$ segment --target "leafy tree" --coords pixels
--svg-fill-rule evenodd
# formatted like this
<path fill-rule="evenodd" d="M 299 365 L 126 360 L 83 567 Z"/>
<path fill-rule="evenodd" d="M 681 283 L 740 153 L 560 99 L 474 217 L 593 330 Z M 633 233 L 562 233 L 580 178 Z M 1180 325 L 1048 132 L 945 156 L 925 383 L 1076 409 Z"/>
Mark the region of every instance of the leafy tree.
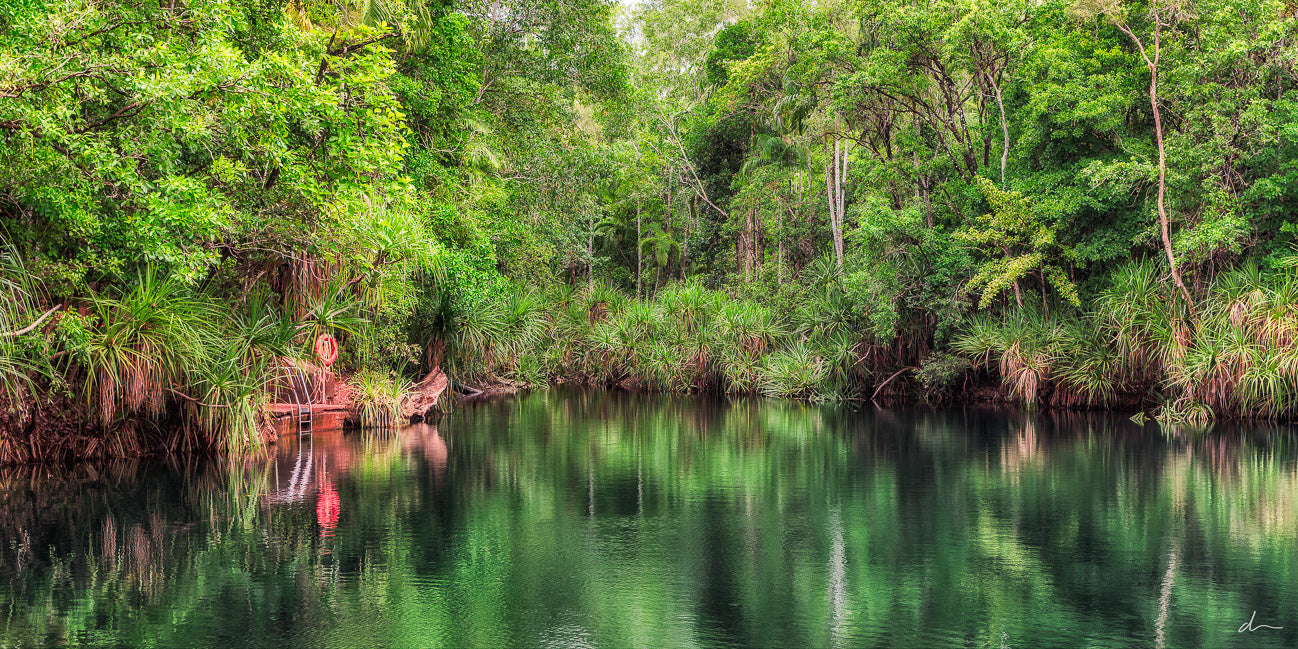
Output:
<path fill-rule="evenodd" d="M 1167 165 L 1163 123 L 1159 103 L 1159 78 L 1162 62 L 1164 29 L 1173 34 L 1177 23 L 1187 11 L 1188 4 L 1182 0 L 1152 0 L 1148 9 L 1148 21 L 1153 35 L 1138 34 L 1128 18 L 1130 9 L 1119 0 L 1081 0 L 1073 7 L 1076 14 L 1085 17 L 1104 16 L 1132 41 L 1150 74 L 1148 95 L 1154 122 L 1153 131 L 1158 156 L 1157 213 L 1163 249 L 1169 264 L 1172 280 L 1185 299 L 1187 304 L 1193 304 L 1193 299 L 1181 279 L 1173 249 L 1165 204 Z M 1146 40 L 1152 40 L 1147 48 Z"/>
<path fill-rule="evenodd" d="M 979 177 L 979 183 L 993 211 L 978 218 L 980 227 L 956 233 L 956 238 L 982 247 L 1000 252 L 1001 256 L 984 263 L 968 284 L 969 291 L 981 290 L 979 308 L 986 308 L 1002 292 L 1012 287 L 1019 307 L 1024 306 L 1019 281 L 1034 270 L 1041 280 L 1042 302 L 1048 318 L 1049 309 L 1044 288 L 1048 282 L 1064 300 L 1076 306 L 1081 306 L 1076 287 L 1058 263 L 1070 252 L 1057 244 L 1057 230 L 1041 223 L 1035 215 L 1030 199 L 1017 192 L 1000 190 L 989 180 Z"/>
<path fill-rule="evenodd" d="M 23 12 L 6 18 L 0 44 L 9 62 L 0 92 L 0 131 L 6 141 L 0 193 L 8 198 L 2 216 L 10 233 L 58 266 L 73 285 L 122 279 L 142 263 L 167 268 L 191 285 L 201 281 L 221 259 L 295 258 L 301 249 L 320 256 L 341 254 L 369 210 L 371 197 L 404 192 L 395 175 L 405 146 L 403 117 L 396 99 L 383 82 L 394 69 L 373 29 L 362 26 L 327 32 L 297 29 L 284 18 L 261 29 L 275 33 L 276 51 L 263 50 L 249 61 L 233 41 L 248 25 L 225 1 L 192 2 L 182 10 L 167 5 L 115 3 L 86 13 L 38 2 L 21 5 Z"/>

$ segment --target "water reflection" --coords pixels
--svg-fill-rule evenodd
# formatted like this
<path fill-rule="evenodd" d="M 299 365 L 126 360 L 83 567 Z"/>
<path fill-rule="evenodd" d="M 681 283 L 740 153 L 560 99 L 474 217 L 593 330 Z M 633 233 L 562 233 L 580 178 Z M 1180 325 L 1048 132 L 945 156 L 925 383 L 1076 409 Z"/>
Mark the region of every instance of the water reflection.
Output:
<path fill-rule="evenodd" d="M 1298 450 L 1288 429 L 1218 429 L 1208 436 L 1172 434 L 1111 417 L 1066 413 L 1037 417 L 993 411 L 911 412 L 756 401 L 733 402 L 549 391 L 465 408 L 437 424 L 351 435 L 323 428 L 236 463 L 178 459 L 0 470 L 0 645 L 495 646 L 1159 646 L 1293 646 L 1298 643 L 1298 518 Z M 1279 627 L 1237 632 L 1256 610 L 1255 623 Z"/>

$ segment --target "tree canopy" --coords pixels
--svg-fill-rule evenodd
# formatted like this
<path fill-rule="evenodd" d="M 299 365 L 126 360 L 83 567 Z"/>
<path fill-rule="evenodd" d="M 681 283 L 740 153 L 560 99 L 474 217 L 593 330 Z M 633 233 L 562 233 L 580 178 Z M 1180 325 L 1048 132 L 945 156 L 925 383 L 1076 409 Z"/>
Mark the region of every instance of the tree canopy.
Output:
<path fill-rule="evenodd" d="M 80 303 L 137 286 L 146 272 L 235 305 L 269 295 L 280 309 L 306 317 L 334 296 L 351 300 L 369 324 L 364 363 L 401 367 L 432 358 L 433 342 L 471 325 L 484 306 L 513 288 L 608 287 L 649 298 L 677 281 L 767 303 L 789 318 L 815 300 L 837 316 L 807 328 L 848 336 L 835 345 L 903 367 L 919 363 L 980 313 L 1005 314 L 1032 307 L 1059 318 L 1091 309 L 1133 261 L 1162 270 L 1192 317 L 1220 274 L 1245 264 L 1282 274 L 1294 240 L 1297 17 L 1280 0 L 999 2 L 863 0 L 653 1 L 626 6 L 606 0 L 163 0 L 23 0 L 0 16 L 0 230 L 48 302 Z"/>

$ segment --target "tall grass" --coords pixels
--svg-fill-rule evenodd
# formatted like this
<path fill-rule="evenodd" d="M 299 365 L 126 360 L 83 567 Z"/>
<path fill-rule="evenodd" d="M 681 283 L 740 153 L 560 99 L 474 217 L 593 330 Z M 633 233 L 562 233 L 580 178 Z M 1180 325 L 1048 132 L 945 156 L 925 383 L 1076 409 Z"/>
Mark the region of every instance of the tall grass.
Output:
<path fill-rule="evenodd" d="M 1201 406 L 1218 415 L 1272 419 L 1298 415 L 1298 351 L 1294 344 L 1298 330 L 1298 277 L 1291 273 L 1281 275 L 1263 274 L 1259 268 L 1251 264 L 1221 276 L 1214 284 L 1209 298 L 1198 311 L 1193 340 L 1177 363 L 1169 370 L 1169 384 L 1178 398 Z"/>
<path fill-rule="evenodd" d="M 128 456 L 162 444 L 174 450 L 240 450 L 259 444 L 268 416 L 265 406 L 276 374 L 284 359 L 303 358 L 311 342 L 311 330 L 338 330 L 357 320 L 342 294 L 332 294 L 302 319 L 294 318 L 293 307 L 280 307 L 268 292 L 255 292 L 237 301 L 219 300 L 148 268 L 126 286 L 87 298 L 84 316 L 71 311 L 59 317 L 56 336 L 38 336 L 45 356 L 62 358 L 57 372 L 47 360 L 42 366 L 23 355 L 12 337 L 0 336 L 0 395 L 10 408 L 26 408 L 36 379 L 52 379 L 43 389 L 50 393 L 65 384 L 84 415 L 80 426 L 89 433 L 86 452 Z M 0 265 L 7 265 L 0 286 L 4 299 L 0 314 L 0 331 L 13 331 L 17 322 L 30 321 L 36 308 L 29 278 L 14 255 L 0 253 Z M 20 419 L 0 419 L 0 455 L 6 454 L 16 434 L 38 443 L 39 432 Z"/>
<path fill-rule="evenodd" d="M 367 427 L 389 427 L 397 425 L 401 421 L 402 401 L 409 392 L 412 386 L 410 381 L 393 372 L 385 373 L 369 370 L 358 372 L 352 380 L 357 393 L 355 397 L 361 425 Z"/>
<path fill-rule="evenodd" d="M 296 342 L 310 338 L 301 334 L 311 326 L 276 310 L 266 294 L 256 293 L 247 298 L 242 308 L 234 311 L 221 327 L 202 327 L 196 358 L 190 360 L 199 362 L 187 366 L 186 379 L 187 388 L 194 398 L 185 400 L 190 416 L 186 418 L 188 432 L 203 434 L 186 438 L 187 445 L 192 447 L 211 445 L 228 450 L 256 446 L 266 416 L 267 388 L 275 377 L 284 358 L 300 358 L 302 349 Z"/>
<path fill-rule="evenodd" d="M 1192 314 L 1173 294 L 1153 264 L 1132 264 L 1115 273 L 1110 286 L 1098 297 L 1092 310 L 1064 323 L 1048 320 L 1029 309 L 995 317 L 983 315 L 969 320 L 953 347 L 986 367 L 997 371 L 1010 394 L 1030 406 L 1047 396 L 1052 406 L 1110 405 L 1125 394 L 1129 402 L 1159 400 L 1158 417 L 1164 421 L 1203 423 L 1218 417 L 1274 419 L 1298 417 L 1298 277 L 1293 273 L 1268 273 L 1252 264 L 1218 275 Z"/>
<path fill-rule="evenodd" d="M 93 300 L 93 313 L 100 325 L 94 331 L 82 360 L 85 376 L 82 393 L 89 401 L 100 426 L 116 431 L 126 417 L 139 413 L 155 419 L 161 416 L 172 391 L 185 384 L 185 367 L 197 367 L 204 359 L 202 341 L 206 336 L 199 329 L 217 318 L 207 302 L 183 291 L 179 284 L 152 271 L 140 274 L 134 285 L 115 297 L 98 297 Z M 124 440 L 119 437 L 116 441 L 121 453 L 138 452 L 133 439 Z"/>
<path fill-rule="evenodd" d="M 1032 408 L 1040 402 L 1043 390 L 1049 383 L 1060 356 L 1061 348 L 1067 346 L 1069 332 L 1052 324 L 1037 311 L 1023 310 L 1008 315 L 1003 319 L 994 319 L 985 313 L 971 319 L 964 333 L 955 340 L 953 348 L 975 360 L 983 366 L 998 372 L 1008 393 Z"/>
<path fill-rule="evenodd" d="M 266 391 L 282 358 L 300 357 L 306 330 L 313 324 L 320 326 L 319 317 L 301 323 L 276 310 L 264 294 L 254 294 L 228 312 L 207 296 L 182 287 L 172 279 L 146 269 L 130 287 L 115 295 L 95 297 L 92 302 L 93 325 L 86 346 L 75 355 L 83 378 L 81 390 L 99 426 L 110 433 L 118 454 L 131 454 L 140 450 L 129 423 L 142 419 L 164 425 L 172 415 L 185 435 L 171 441 L 173 448 L 238 450 L 257 444 L 265 416 Z M 339 311 L 331 306 L 325 316 L 336 318 Z"/>
<path fill-rule="evenodd" d="M 779 397 L 806 398 L 820 395 L 825 374 L 824 369 L 824 359 L 811 350 L 805 343 L 798 341 L 764 356 L 760 378 L 760 392 L 767 396 Z"/>
<path fill-rule="evenodd" d="M 539 294 L 518 289 L 502 292 L 457 320 L 450 336 L 454 371 L 465 380 L 506 379 L 535 386 L 552 381 L 624 385 L 665 392 L 715 391 L 736 394 L 763 394 L 815 398 L 857 390 L 875 374 L 863 368 L 862 361 L 868 338 L 838 327 L 781 316 L 772 306 L 711 290 L 694 281 L 666 286 L 650 299 L 636 299 L 598 283 L 590 290 L 558 288 Z"/>
<path fill-rule="evenodd" d="M 36 392 L 36 380 L 49 377 L 52 371 L 47 360 L 31 358 L 22 348 L 17 333 L 27 328 L 41 316 L 36 299 L 40 288 L 33 276 L 27 273 L 20 257 L 9 244 L 0 246 L 0 334 L 0 385 L 0 403 L 9 409 L 8 415 L 19 425 L 25 424 L 30 412 L 30 405 Z"/>

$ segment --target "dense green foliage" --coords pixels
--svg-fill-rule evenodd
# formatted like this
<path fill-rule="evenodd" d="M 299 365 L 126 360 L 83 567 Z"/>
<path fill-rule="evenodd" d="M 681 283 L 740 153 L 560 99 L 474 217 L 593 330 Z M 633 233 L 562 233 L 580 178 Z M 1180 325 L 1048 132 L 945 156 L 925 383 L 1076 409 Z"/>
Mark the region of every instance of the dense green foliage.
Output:
<path fill-rule="evenodd" d="M 0 15 L 0 225 L 6 243 L 3 316 L 0 335 L 0 382 L 7 397 L 0 460 L 43 454 L 17 448 L 38 423 L 31 399 L 74 420 L 82 431 L 109 430 L 106 452 L 126 455 L 150 444 L 136 433 L 168 445 L 238 447 L 256 441 L 268 389 L 285 360 L 305 357 L 314 336 L 328 331 L 343 339 L 345 370 L 357 371 L 360 393 L 378 399 L 407 383 L 380 378 L 393 369 L 411 373 L 447 323 L 469 311 L 486 290 L 510 277 L 547 283 L 582 229 L 567 220 L 570 211 L 594 205 L 580 192 L 603 167 L 589 136 L 599 129 L 588 115 L 626 92 L 626 55 L 613 27 L 613 6 L 599 0 L 519 8 L 451 3 L 201 0 L 187 3 L 17 3 Z M 377 419 L 391 404 L 373 402 L 362 418 Z M 36 322 L 47 307 L 58 305 L 54 317 Z"/>
<path fill-rule="evenodd" d="M 248 438 L 265 382 L 282 358 L 302 356 L 312 335 L 329 330 L 343 339 L 343 365 L 377 395 L 429 370 L 448 348 L 450 364 L 474 378 L 597 380 L 666 388 L 870 397 L 882 388 L 940 394 L 965 371 L 957 350 L 1027 403 L 1116 403 L 1096 390 L 1040 390 L 1072 372 L 1010 345 L 972 344 L 988 330 L 1040 317 L 1033 331 L 1076 331 L 1080 340 L 1120 331 L 1166 330 L 1191 357 L 1208 359 L 1239 324 L 1231 273 L 1248 266 L 1277 323 L 1293 319 L 1284 267 L 1294 236 L 1295 17 L 1280 0 L 975 2 L 944 0 L 922 6 L 892 0 L 641 3 L 631 10 L 603 0 L 528 3 L 439 0 L 196 0 L 182 4 L 28 0 L 0 15 L 0 224 L 10 249 L 1 326 L 17 332 L 56 304 L 64 308 L 24 336 L 0 337 L 0 383 L 12 402 L 5 430 L 30 429 L 25 393 L 82 404 L 88 425 L 173 421 L 219 430 L 217 446 Z M 1059 343 L 1117 354 L 1120 371 L 1080 370 L 1131 405 L 1167 402 L 1164 413 L 1292 416 L 1298 378 L 1278 339 L 1265 332 L 1248 351 L 1263 360 L 1218 381 L 1178 363 L 1125 357 L 1142 345 Z M 1125 327 L 1109 321 L 1133 273 L 1149 276 L 1162 301 Z M 254 352 L 229 348 L 225 307 L 276 330 L 272 341 L 250 333 Z M 706 328 L 673 310 L 680 295 L 700 295 Z M 226 376 L 199 376 L 195 358 L 224 358 Z M 747 344 L 749 316 L 767 328 L 756 351 Z M 184 413 L 220 405 L 222 416 Z"/>
<path fill-rule="evenodd" d="M 601 283 L 588 292 L 561 288 L 540 295 L 526 290 L 506 293 L 481 307 L 449 338 L 453 370 L 468 380 L 510 375 L 530 385 L 577 381 L 679 392 L 696 390 L 802 398 L 854 395 L 871 386 L 871 372 L 860 363 L 857 331 L 869 324 L 858 319 L 834 277 L 800 292 L 806 302 L 787 314 L 755 299 L 738 298 L 704 288 L 696 282 L 668 286 L 651 300 L 633 299 Z"/>

